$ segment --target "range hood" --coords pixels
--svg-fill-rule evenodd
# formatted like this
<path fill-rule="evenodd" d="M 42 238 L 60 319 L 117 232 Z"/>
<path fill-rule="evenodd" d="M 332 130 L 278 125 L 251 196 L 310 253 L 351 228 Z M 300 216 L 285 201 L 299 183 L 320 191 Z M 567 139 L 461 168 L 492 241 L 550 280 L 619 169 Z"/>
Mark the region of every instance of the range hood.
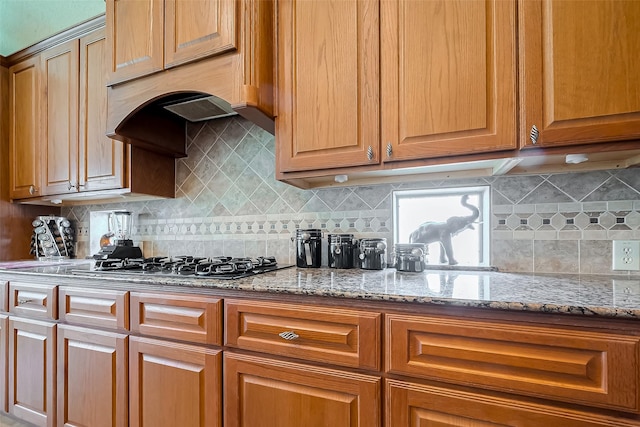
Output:
<path fill-rule="evenodd" d="M 239 11 L 240 15 L 236 23 L 239 33 L 234 50 L 170 68 L 122 83 L 117 83 L 107 88 L 108 102 L 106 134 L 110 137 L 144 149 L 176 157 L 186 157 L 186 122 L 198 122 L 238 114 L 251 121 L 273 134 L 275 130 L 274 80 L 275 58 L 274 46 L 273 3 L 268 1 L 248 1 Z"/>
<path fill-rule="evenodd" d="M 174 103 L 167 103 L 161 106 L 165 109 L 181 117 L 190 122 L 197 122 L 211 120 L 239 114 L 232 109 L 229 103 L 215 96 L 196 95 L 191 98 L 186 97 Z"/>

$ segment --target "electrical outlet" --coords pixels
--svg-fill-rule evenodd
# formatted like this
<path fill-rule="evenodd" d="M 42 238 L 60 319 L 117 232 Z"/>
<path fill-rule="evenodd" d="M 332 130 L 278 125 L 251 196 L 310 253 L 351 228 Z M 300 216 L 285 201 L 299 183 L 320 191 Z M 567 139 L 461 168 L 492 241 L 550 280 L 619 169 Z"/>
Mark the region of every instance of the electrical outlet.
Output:
<path fill-rule="evenodd" d="M 640 270 L 640 241 L 635 240 L 613 240 L 613 255 L 612 270 Z"/>

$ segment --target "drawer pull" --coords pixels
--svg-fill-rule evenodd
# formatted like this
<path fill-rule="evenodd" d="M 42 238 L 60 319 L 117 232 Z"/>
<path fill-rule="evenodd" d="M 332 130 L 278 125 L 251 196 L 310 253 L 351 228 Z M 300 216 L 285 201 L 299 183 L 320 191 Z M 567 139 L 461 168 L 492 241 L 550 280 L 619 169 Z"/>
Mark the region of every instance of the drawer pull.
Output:
<path fill-rule="evenodd" d="M 18 304 L 21 305 L 26 304 L 34 301 L 31 299 L 18 299 Z"/>
<path fill-rule="evenodd" d="M 298 339 L 299 337 L 299 335 L 292 331 L 287 331 L 280 333 L 279 336 L 284 339 L 289 341 Z"/>

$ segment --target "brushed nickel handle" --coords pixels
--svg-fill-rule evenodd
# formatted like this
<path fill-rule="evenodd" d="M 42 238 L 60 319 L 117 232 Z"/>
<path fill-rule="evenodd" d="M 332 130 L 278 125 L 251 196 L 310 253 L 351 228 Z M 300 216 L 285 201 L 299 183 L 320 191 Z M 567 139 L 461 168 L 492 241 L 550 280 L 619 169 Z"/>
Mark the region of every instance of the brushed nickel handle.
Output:
<path fill-rule="evenodd" d="M 532 144 L 536 145 L 539 137 L 539 131 L 536 125 L 534 124 L 531 129 L 530 133 L 530 137 Z"/>
<path fill-rule="evenodd" d="M 30 184 L 29 191 L 28 189 L 30 195 L 34 195 L 34 194 L 39 191 L 38 190 L 35 186 L 31 185 Z"/>
<path fill-rule="evenodd" d="M 31 299 L 18 299 L 18 304 L 21 305 L 26 304 L 34 301 Z"/>
<path fill-rule="evenodd" d="M 367 150 L 367 157 L 369 161 L 373 160 L 374 154 L 372 146 L 369 146 Z"/>
<path fill-rule="evenodd" d="M 388 142 L 386 149 L 387 158 L 391 158 L 393 150 L 391 142 Z"/>
<path fill-rule="evenodd" d="M 285 331 L 281 333 L 280 332 L 279 336 L 284 339 L 290 341 L 295 340 L 299 338 L 299 335 L 297 334 L 293 331 Z"/>
<path fill-rule="evenodd" d="M 76 187 L 70 183 L 72 182 L 70 181 L 68 181 L 68 190 L 72 190 L 71 189 Z"/>

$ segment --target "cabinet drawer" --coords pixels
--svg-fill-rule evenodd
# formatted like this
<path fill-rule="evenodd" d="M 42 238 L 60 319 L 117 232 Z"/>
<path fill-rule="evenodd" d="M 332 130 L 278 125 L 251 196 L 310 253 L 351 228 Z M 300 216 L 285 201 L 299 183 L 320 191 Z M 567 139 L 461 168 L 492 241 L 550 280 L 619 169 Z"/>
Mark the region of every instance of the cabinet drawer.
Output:
<path fill-rule="evenodd" d="M 106 328 L 116 330 L 127 330 L 129 326 L 129 316 L 128 291 L 94 290 L 78 288 L 60 287 L 59 292 L 59 314 L 60 320 L 67 323 Z"/>
<path fill-rule="evenodd" d="M 9 311 L 14 314 L 31 318 L 50 320 L 57 320 L 57 285 L 46 285 L 12 281 L 9 285 Z"/>
<path fill-rule="evenodd" d="M 469 390 L 450 389 L 429 385 L 416 384 L 393 380 L 387 380 L 385 394 L 387 398 L 386 426 L 463 426 L 486 427 L 528 426 L 597 427 L 632 427 L 638 425 L 636 421 L 571 409 L 567 410 L 550 405 L 538 404 L 500 396 L 492 396 L 485 393 L 475 393 Z"/>
<path fill-rule="evenodd" d="M 509 390 L 523 394 L 638 413 L 640 364 L 640 337 L 628 336 L 578 330 L 464 320 L 460 319 L 389 315 L 386 320 L 387 372 L 499 390 Z"/>
<path fill-rule="evenodd" d="M 226 326 L 226 345 L 239 348 L 278 355 L 283 355 L 345 366 L 379 370 L 381 354 L 381 317 L 379 313 L 323 307 L 303 306 L 287 304 L 226 300 L 225 304 Z"/>
<path fill-rule="evenodd" d="M 222 340 L 222 300 L 215 298 L 186 295 L 146 293 L 140 293 L 132 292 L 130 296 L 131 308 L 131 331 L 135 333 L 196 343 L 220 345 Z"/>
<path fill-rule="evenodd" d="M 1 281 L 0 279 L 0 311 L 7 312 L 9 311 L 8 296 L 9 282 L 7 281 Z"/>

